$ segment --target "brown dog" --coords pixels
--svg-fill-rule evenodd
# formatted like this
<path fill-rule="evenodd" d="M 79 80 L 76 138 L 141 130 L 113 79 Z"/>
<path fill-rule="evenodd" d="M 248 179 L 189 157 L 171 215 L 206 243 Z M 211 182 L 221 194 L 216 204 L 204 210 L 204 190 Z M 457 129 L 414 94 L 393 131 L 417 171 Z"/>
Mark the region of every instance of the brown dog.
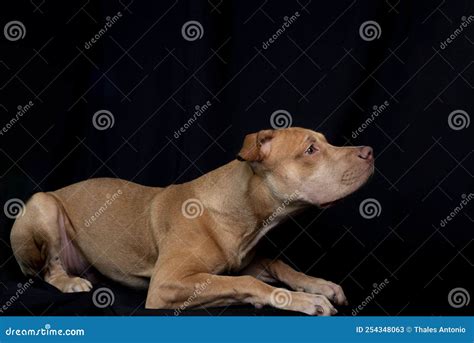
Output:
<path fill-rule="evenodd" d="M 290 128 L 278 130 L 266 130 L 247 135 L 237 159 L 190 182 L 163 188 L 146 187 L 122 180 L 109 178 L 93 179 L 74 184 L 53 192 L 35 194 L 27 203 L 23 216 L 16 218 L 11 234 L 13 251 L 24 275 L 42 275 L 46 281 L 64 292 L 89 291 L 92 287 L 90 274 L 91 266 L 105 276 L 131 287 L 148 288 L 146 308 L 182 309 L 186 306 L 221 306 L 238 303 L 250 303 L 256 306 L 270 305 L 280 308 L 315 315 L 329 315 L 337 312 L 331 303 L 344 304 L 346 299 L 341 287 L 331 282 L 298 272 L 279 260 L 255 258 L 255 246 L 262 236 L 289 214 L 310 205 L 324 207 L 352 193 L 365 183 L 375 168 L 371 147 L 336 147 L 329 144 L 322 134 L 304 128 Z M 295 291 L 272 287 L 266 282 L 281 281 Z M 221 275 L 229 272 L 239 272 L 239 276 Z"/>

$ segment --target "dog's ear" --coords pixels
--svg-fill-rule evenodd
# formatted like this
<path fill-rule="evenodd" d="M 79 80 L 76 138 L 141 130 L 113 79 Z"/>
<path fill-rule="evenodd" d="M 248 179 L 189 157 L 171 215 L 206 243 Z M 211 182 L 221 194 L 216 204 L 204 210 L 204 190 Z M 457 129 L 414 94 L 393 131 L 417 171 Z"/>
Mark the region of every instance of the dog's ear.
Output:
<path fill-rule="evenodd" d="M 256 133 L 249 134 L 245 137 L 242 148 L 236 158 L 241 161 L 258 162 L 263 161 L 266 156 L 270 153 L 271 145 L 271 141 L 274 135 L 274 130 L 263 130 Z"/>

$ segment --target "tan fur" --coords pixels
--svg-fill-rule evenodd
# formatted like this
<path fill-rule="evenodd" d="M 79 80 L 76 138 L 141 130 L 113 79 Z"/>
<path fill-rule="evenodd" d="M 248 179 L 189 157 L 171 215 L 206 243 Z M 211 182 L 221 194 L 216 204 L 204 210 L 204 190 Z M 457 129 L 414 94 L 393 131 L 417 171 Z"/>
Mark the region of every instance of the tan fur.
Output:
<path fill-rule="evenodd" d="M 254 257 L 256 244 L 261 237 L 288 214 L 310 205 L 325 206 L 353 192 L 363 184 L 373 172 L 373 160 L 370 148 L 346 147 L 333 147 L 321 134 L 303 128 L 291 128 L 281 130 L 266 130 L 246 136 L 239 158 L 190 182 L 161 188 L 147 187 L 119 179 L 104 178 L 87 180 L 49 193 L 37 193 L 27 202 L 25 214 L 16 220 L 11 233 L 13 251 L 22 271 L 27 275 L 41 275 L 48 282 L 64 292 L 89 291 L 92 287 L 90 273 L 96 270 L 107 277 L 130 287 L 148 288 L 146 308 L 174 308 L 205 306 L 221 306 L 237 303 L 250 303 L 256 306 L 269 305 L 313 315 L 330 315 L 336 312 L 330 301 L 340 305 L 347 302 L 340 285 L 299 273 L 280 261 Z M 275 301 L 275 294 L 284 291 L 264 283 L 278 280 L 286 284 L 294 291 L 289 291 L 290 301 L 283 303 Z M 183 215 L 183 206 L 191 198 L 203 207 L 195 218 Z M 224 276 L 229 272 L 240 272 L 241 276 Z M 315 154 L 309 154 L 311 144 L 318 150 Z M 100 213 L 93 221 L 89 220 L 95 213 Z"/>

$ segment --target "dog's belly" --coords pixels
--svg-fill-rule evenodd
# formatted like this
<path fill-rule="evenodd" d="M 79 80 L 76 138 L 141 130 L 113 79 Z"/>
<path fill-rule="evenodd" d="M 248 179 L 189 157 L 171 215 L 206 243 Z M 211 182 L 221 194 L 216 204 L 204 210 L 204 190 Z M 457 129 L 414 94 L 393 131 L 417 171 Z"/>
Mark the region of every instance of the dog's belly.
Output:
<path fill-rule="evenodd" d="M 154 196 L 158 193 L 158 189 L 142 186 L 118 179 L 92 179 L 63 188 L 53 193 L 61 202 L 65 215 L 65 230 L 67 238 L 73 242 L 73 247 L 65 248 L 66 260 L 71 269 L 83 270 L 91 265 L 103 275 L 125 285 L 138 288 L 147 287 L 154 266 L 158 255 L 158 248 L 151 231 L 150 222 L 150 205 Z"/>

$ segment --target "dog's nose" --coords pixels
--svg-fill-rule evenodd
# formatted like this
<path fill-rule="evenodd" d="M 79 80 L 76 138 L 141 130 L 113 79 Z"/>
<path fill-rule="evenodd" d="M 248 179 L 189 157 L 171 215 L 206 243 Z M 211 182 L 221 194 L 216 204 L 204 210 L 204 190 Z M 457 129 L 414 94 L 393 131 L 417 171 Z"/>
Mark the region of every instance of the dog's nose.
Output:
<path fill-rule="evenodd" d="M 373 158 L 373 149 L 369 146 L 364 146 L 360 148 L 358 156 L 359 157 L 365 160 L 369 160 Z"/>

